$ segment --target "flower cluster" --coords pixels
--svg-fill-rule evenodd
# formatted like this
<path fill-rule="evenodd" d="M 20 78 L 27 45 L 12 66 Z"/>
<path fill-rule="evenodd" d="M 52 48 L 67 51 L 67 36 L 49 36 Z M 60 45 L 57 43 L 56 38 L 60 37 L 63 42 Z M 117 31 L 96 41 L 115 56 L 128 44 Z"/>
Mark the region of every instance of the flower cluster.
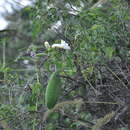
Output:
<path fill-rule="evenodd" d="M 50 48 L 61 48 L 66 50 L 70 50 L 71 49 L 69 45 L 68 46 L 68 42 L 67 44 L 64 40 L 61 40 L 61 43 L 57 44 L 53 44 L 51 47 L 47 41 L 44 43 L 44 44 L 47 49 Z"/>

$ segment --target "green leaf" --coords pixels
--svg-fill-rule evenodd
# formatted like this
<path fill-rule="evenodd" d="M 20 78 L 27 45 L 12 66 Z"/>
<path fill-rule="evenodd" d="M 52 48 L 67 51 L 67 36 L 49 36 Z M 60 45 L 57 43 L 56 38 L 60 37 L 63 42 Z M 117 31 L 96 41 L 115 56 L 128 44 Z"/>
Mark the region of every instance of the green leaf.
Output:
<path fill-rule="evenodd" d="M 27 108 L 28 111 L 36 111 L 37 110 L 37 106 L 35 105 L 29 105 Z"/>
<path fill-rule="evenodd" d="M 38 94 L 36 95 L 40 94 L 41 84 L 37 82 L 38 83 L 35 83 L 31 86 L 32 92 L 33 95 Z"/>
<path fill-rule="evenodd" d="M 106 47 L 105 50 L 106 57 L 110 59 L 109 60 L 112 58 L 114 50 L 112 47 Z"/>

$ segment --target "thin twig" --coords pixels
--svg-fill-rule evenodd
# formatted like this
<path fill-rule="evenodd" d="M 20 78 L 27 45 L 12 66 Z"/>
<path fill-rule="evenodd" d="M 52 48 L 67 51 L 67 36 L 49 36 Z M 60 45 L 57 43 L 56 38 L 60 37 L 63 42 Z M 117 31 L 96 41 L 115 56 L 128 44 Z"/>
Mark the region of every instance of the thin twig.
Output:
<path fill-rule="evenodd" d="M 108 67 L 107 68 L 109 71 L 110 72 L 121 82 L 124 87 L 128 89 L 126 85 L 124 83 L 113 71 Z"/>

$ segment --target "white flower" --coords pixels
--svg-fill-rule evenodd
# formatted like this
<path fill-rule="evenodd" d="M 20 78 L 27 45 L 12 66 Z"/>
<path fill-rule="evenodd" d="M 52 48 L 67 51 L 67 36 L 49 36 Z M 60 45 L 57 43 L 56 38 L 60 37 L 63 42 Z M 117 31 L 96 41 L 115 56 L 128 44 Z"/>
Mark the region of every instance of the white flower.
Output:
<path fill-rule="evenodd" d="M 52 48 L 63 48 L 63 45 L 61 44 L 54 44 L 53 43 Z"/>
<path fill-rule="evenodd" d="M 29 60 L 25 60 L 22 62 L 26 65 L 29 64 Z"/>
<path fill-rule="evenodd" d="M 47 49 L 51 47 L 50 46 L 48 42 L 46 41 L 45 40 L 44 44 Z"/>
<path fill-rule="evenodd" d="M 101 6 L 102 8 L 102 4 L 100 4 L 96 6 L 100 8 Z"/>
<path fill-rule="evenodd" d="M 63 40 L 61 40 L 61 44 L 68 44 Z"/>
<path fill-rule="evenodd" d="M 54 44 L 53 43 L 52 48 L 61 48 L 66 50 L 70 50 L 71 49 L 69 45 L 67 44 L 69 43 L 67 43 L 63 40 L 62 39 L 60 44 Z"/>

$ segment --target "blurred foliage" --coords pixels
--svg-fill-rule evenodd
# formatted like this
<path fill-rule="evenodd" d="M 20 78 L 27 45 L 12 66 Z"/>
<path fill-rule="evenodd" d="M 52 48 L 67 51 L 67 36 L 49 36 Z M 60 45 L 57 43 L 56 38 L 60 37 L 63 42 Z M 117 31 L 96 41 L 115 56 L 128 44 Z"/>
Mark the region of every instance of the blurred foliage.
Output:
<path fill-rule="evenodd" d="M 118 129 L 121 130 L 130 129 L 130 117 L 129 115 L 130 111 L 127 111 L 125 118 L 120 113 L 124 111 L 123 107 L 127 108 L 128 102 L 124 103 L 119 100 L 122 95 L 116 95 L 119 91 L 123 92 L 122 87 L 128 92 L 130 86 L 129 82 L 130 76 L 129 66 L 130 62 L 130 47 L 129 43 L 130 39 L 130 22 L 129 5 L 123 0 L 105 0 L 107 1 L 100 0 L 101 4 L 99 6 L 97 0 L 36 0 L 34 4 L 23 8 L 19 11 L 14 11 L 14 13 L 4 17 L 11 22 L 10 23 L 6 30 L 0 30 L 0 93 L 0 129 L 19 130 L 72 130 L 83 130 L 87 129 L 102 130 Z M 49 78 L 53 72 L 57 70 L 60 70 L 59 76 L 61 77 L 62 83 L 60 96 L 53 110 L 49 110 L 45 104 L 45 93 Z M 51 48 L 47 49 L 44 45 L 44 41 L 48 41 L 50 45 L 57 44 L 61 42 L 62 39 L 70 46 L 71 50 L 67 50 L 59 48 Z M 117 114 L 111 116 L 103 123 L 99 122 L 107 116 L 107 114 L 114 112 Z M 71 103 L 76 99 L 82 99 L 82 103 Z M 101 123 L 96 129 L 97 122 Z M 117 68 L 118 64 L 123 68 Z M 62 107 L 56 107 L 60 106 L 63 101 Z M 121 75 L 117 74 L 121 71 Z M 48 119 L 44 117 L 48 115 Z M 114 125 L 113 121 L 117 122 Z M 126 100 L 126 94 L 124 94 Z"/>

